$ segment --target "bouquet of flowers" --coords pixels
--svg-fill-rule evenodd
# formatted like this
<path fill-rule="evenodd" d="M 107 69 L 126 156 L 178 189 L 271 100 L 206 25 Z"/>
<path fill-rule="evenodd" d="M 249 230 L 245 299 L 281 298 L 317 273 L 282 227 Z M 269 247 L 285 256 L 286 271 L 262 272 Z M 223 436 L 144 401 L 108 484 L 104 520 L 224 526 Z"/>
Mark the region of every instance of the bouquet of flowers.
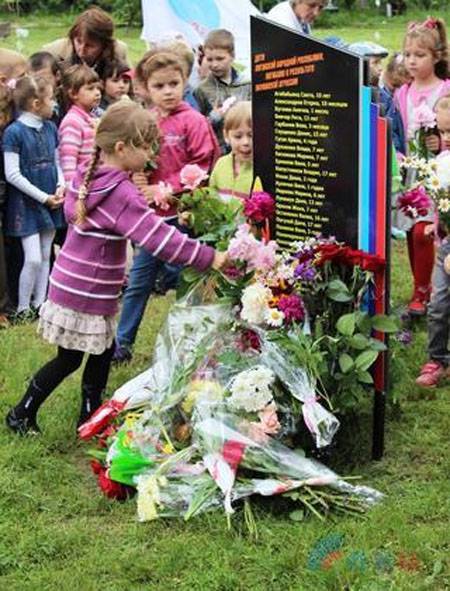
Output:
<path fill-rule="evenodd" d="M 427 137 L 431 135 L 438 135 L 436 124 L 436 115 L 432 109 L 428 106 L 426 102 L 422 102 L 414 111 L 413 119 L 411 127 L 413 136 L 409 143 L 409 152 L 427 160 L 433 156 L 432 152 L 428 149 L 426 141 Z"/>
<path fill-rule="evenodd" d="M 400 165 L 403 181 L 403 191 L 399 196 L 397 200 L 397 208 L 410 218 L 415 219 L 429 215 L 434 210 L 433 196 L 439 185 L 439 181 L 436 175 L 436 161 L 429 161 L 424 158 L 417 155 L 412 155 L 404 159 Z"/>
<path fill-rule="evenodd" d="M 436 176 L 439 182 L 434 194 L 434 200 L 439 220 L 439 221 L 447 234 L 450 230 L 450 150 L 442 153 L 437 157 L 435 162 L 436 168 Z"/>

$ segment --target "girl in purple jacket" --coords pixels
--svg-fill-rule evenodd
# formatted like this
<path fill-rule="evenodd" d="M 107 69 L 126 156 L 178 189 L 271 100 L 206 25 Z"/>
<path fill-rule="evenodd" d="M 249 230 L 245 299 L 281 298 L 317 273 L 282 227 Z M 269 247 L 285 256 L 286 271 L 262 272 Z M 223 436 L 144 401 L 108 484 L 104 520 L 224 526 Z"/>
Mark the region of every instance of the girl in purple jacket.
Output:
<path fill-rule="evenodd" d="M 113 350 L 116 314 L 125 272 L 127 238 L 168 263 L 191 265 L 199 271 L 204 271 L 211 267 L 218 269 L 225 263 L 226 255 L 187 237 L 149 208 L 144 198 L 130 179 L 130 173 L 141 171 L 147 163 L 151 146 L 158 135 L 158 129 L 151 114 L 136 104 L 122 101 L 111 106 L 101 120 L 97 130 L 95 151 L 90 162 L 82 172 L 78 172 L 66 197 L 64 208 L 69 227 L 67 238 L 58 256 L 51 275 L 48 299 L 41 307 L 38 331 L 47 341 L 58 346 L 57 356 L 39 370 L 32 379 L 23 398 L 6 416 L 7 427 L 20 434 L 40 432 L 35 418 L 42 403 L 64 379 L 80 367 L 85 352 L 89 355 L 82 376 L 82 400 L 79 424 L 83 423 L 101 404 L 101 396 L 107 382 Z"/>

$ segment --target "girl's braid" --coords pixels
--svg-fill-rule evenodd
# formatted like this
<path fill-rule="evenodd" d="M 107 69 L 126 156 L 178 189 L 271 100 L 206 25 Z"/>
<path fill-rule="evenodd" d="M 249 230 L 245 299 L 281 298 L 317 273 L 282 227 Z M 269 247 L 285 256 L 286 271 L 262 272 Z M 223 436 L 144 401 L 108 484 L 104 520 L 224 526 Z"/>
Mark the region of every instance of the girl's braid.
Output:
<path fill-rule="evenodd" d="M 75 225 L 81 225 L 85 221 L 87 216 L 86 199 L 88 195 L 88 190 L 94 173 L 100 159 L 101 147 L 96 146 L 85 174 L 84 180 L 79 189 L 78 194 L 78 199 L 76 204 L 75 219 Z"/>

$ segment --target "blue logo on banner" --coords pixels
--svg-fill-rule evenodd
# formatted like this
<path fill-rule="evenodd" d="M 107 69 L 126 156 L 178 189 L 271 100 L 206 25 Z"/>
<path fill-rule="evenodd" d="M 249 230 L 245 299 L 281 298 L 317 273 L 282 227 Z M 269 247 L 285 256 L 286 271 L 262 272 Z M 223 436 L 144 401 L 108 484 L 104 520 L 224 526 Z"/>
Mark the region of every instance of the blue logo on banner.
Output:
<path fill-rule="evenodd" d="M 208 29 L 215 29 L 220 27 L 220 13 L 217 7 L 215 0 L 169 0 L 169 4 L 175 14 L 182 20 L 189 23 L 192 22 L 196 22 Z"/>

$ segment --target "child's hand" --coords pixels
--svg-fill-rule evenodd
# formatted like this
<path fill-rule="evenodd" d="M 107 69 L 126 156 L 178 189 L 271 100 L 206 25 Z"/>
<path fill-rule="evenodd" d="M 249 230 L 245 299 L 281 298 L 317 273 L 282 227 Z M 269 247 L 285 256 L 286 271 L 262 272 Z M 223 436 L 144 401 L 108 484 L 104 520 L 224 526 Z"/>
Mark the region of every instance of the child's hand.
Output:
<path fill-rule="evenodd" d="M 444 269 L 447 274 L 450 275 L 450 254 L 444 258 Z"/>
<path fill-rule="evenodd" d="M 430 135 L 425 138 L 425 144 L 428 150 L 432 152 L 438 152 L 440 148 L 440 137 L 434 134 Z"/>
<path fill-rule="evenodd" d="M 139 188 L 148 186 L 148 179 L 146 174 L 142 172 L 137 172 L 132 175 L 132 179 L 134 184 L 139 187 Z"/>
<path fill-rule="evenodd" d="M 225 267 L 229 265 L 230 260 L 228 255 L 226 252 L 222 252 L 216 251 L 212 265 L 213 270 L 220 270 Z"/>
<path fill-rule="evenodd" d="M 435 225 L 433 224 L 427 224 L 424 228 L 424 235 L 428 237 L 433 238 L 435 235 Z"/>
<path fill-rule="evenodd" d="M 178 223 L 183 226 L 189 226 L 190 224 L 191 217 L 191 213 L 187 211 L 186 211 L 178 214 Z"/>
<path fill-rule="evenodd" d="M 63 204 L 64 198 L 62 197 L 57 193 L 53 195 L 50 195 L 45 203 L 50 209 L 56 209 L 60 207 Z"/>
<path fill-rule="evenodd" d="M 142 186 L 138 186 L 139 190 L 142 194 L 149 205 L 153 205 L 154 203 L 154 193 L 151 186 L 147 184 Z"/>
<path fill-rule="evenodd" d="M 64 200 L 65 196 L 65 187 L 63 186 L 59 186 L 56 191 L 55 195 L 59 197 L 60 199 Z"/>

